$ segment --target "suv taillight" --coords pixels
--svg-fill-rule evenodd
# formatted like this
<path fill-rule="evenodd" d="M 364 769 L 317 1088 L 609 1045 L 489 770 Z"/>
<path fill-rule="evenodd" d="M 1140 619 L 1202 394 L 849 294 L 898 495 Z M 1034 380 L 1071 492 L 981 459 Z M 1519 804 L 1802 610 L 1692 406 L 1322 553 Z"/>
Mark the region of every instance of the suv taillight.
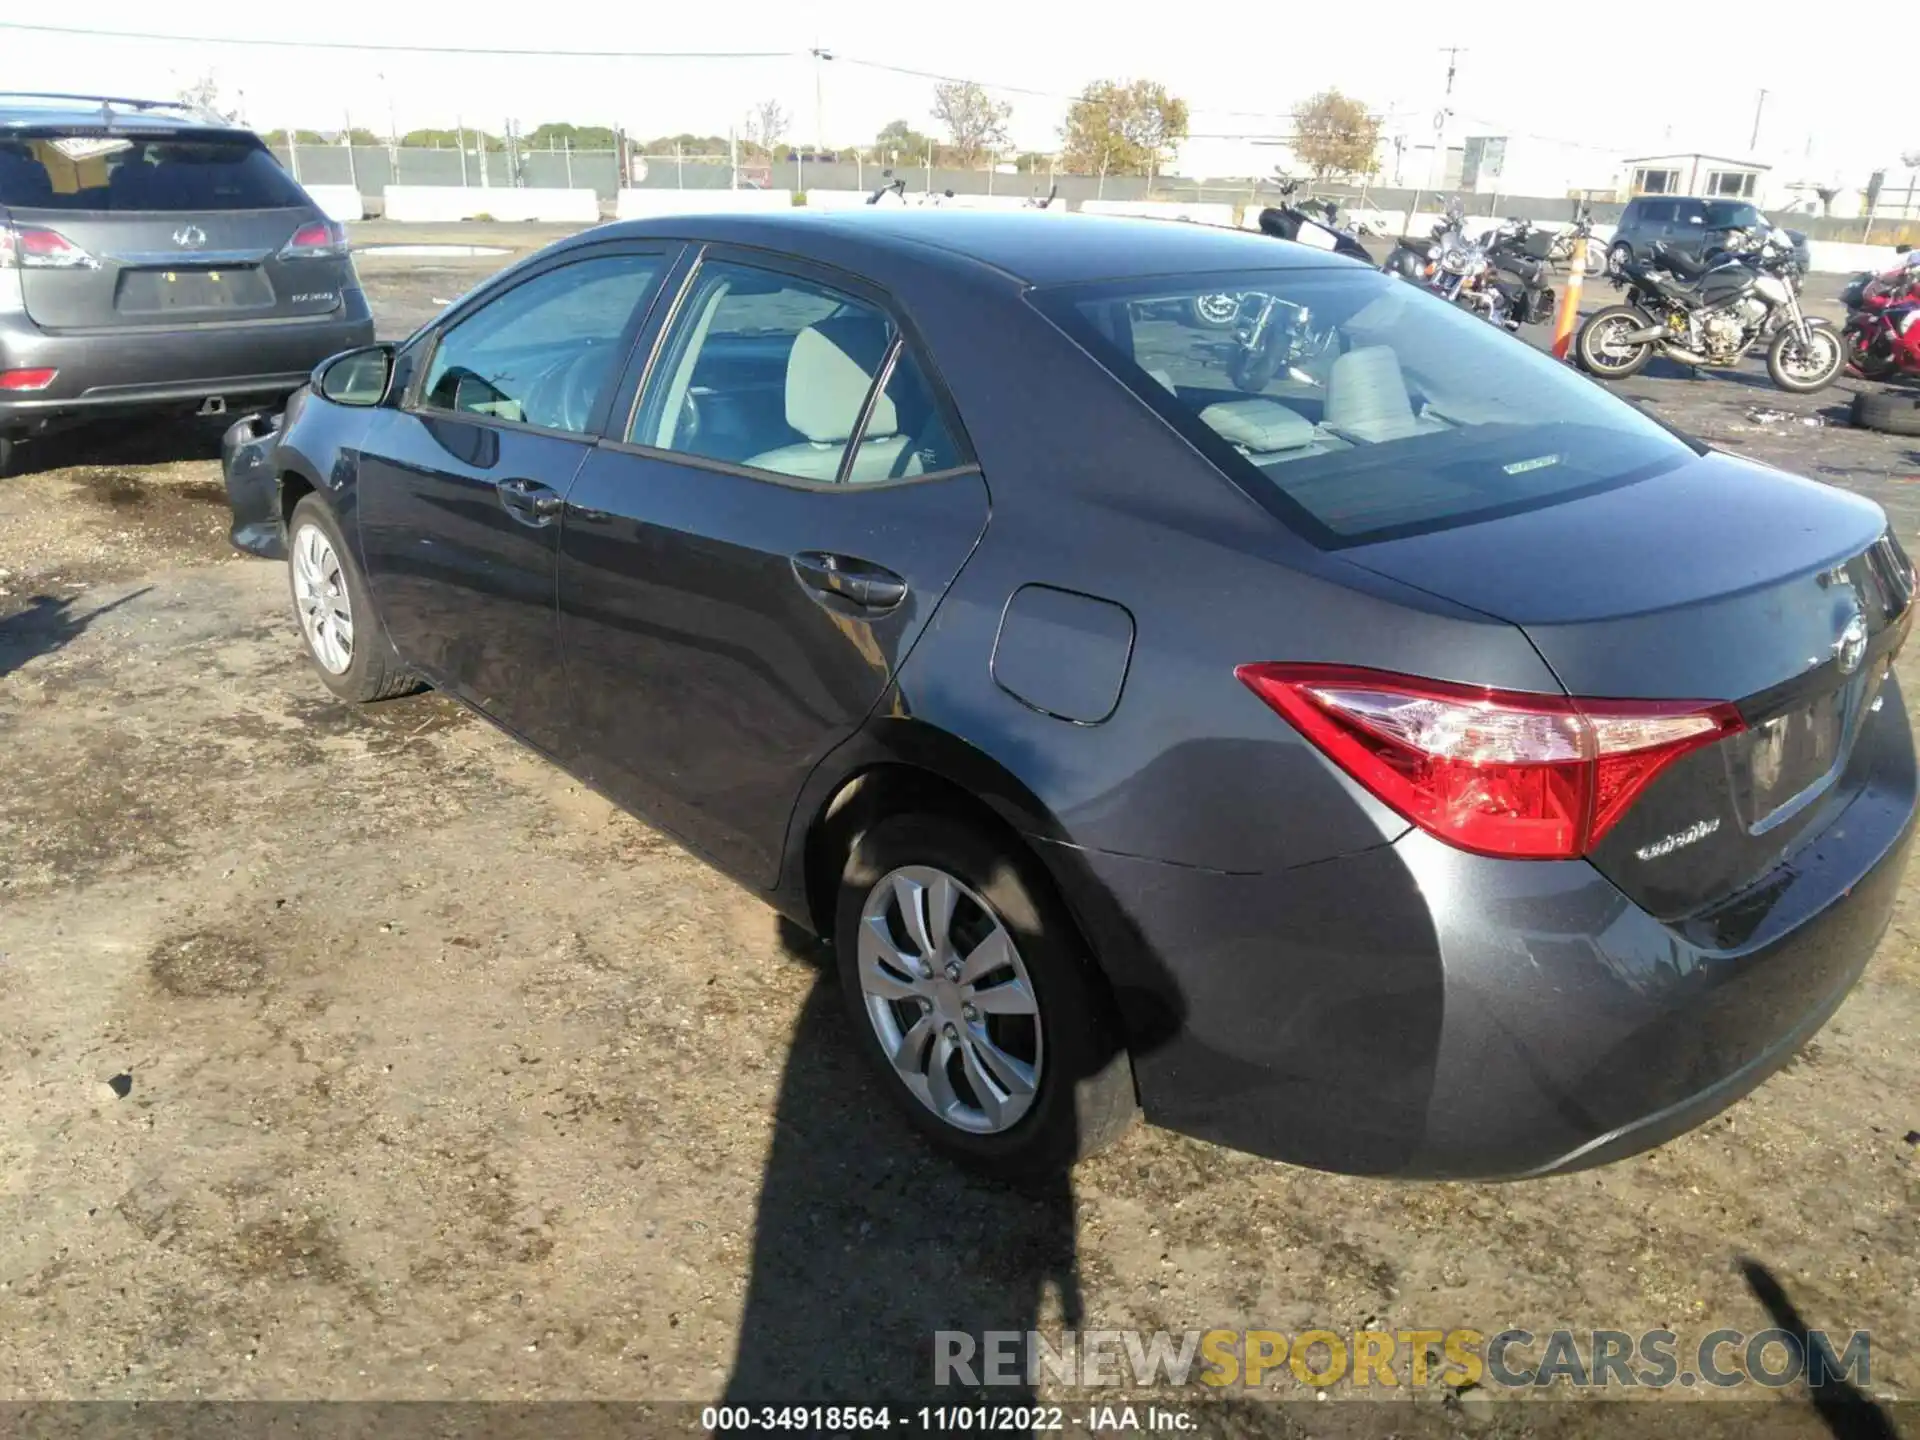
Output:
<path fill-rule="evenodd" d="M 97 259 L 53 230 L 33 227 L 0 227 L 0 268 L 95 269 L 100 265 Z"/>
<path fill-rule="evenodd" d="M 348 241 L 344 226 L 332 221 L 317 221 L 302 225 L 279 252 L 279 259 L 314 258 L 332 256 L 342 256 L 348 254 Z"/>
<path fill-rule="evenodd" d="M 1745 729 L 1736 708 L 1722 703 L 1585 699 L 1492 690 L 1356 668 L 1319 665 L 1250 664 L 1237 667 L 1236 676 L 1367 790 L 1427 832 L 1461 849 L 1510 859 L 1569 859 L 1589 852 L 1660 773 L 1684 754 Z"/>

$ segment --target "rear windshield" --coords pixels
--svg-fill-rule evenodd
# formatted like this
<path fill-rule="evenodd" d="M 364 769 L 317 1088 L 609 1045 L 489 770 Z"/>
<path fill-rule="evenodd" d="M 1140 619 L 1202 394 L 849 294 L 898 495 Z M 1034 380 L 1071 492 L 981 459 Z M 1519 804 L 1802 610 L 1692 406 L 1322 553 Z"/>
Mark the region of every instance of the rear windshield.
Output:
<path fill-rule="evenodd" d="M 173 212 L 287 208 L 305 203 L 298 188 L 262 146 L 245 137 L 210 139 L 146 139 L 76 132 L 0 138 L 0 203 L 10 208 L 103 211 Z"/>
<path fill-rule="evenodd" d="M 1035 303 L 1239 483 L 1322 546 L 1337 547 L 1455 526 L 1555 503 L 1645 478 L 1691 459 L 1693 452 L 1673 435 L 1602 388 L 1491 325 L 1399 279 L 1355 266 L 1113 282 L 1033 293 Z"/>

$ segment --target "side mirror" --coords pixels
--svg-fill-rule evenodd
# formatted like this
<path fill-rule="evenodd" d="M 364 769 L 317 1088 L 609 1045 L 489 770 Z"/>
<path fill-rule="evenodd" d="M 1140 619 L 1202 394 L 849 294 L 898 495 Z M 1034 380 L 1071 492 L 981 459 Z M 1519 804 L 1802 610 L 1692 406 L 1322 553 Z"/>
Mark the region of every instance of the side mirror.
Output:
<path fill-rule="evenodd" d="M 394 347 L 387 342 L 335 355 L 320 365 L 314 373 L 313 386 L 315 392 L 332 403 L 355 407 L 371 407 L 379 405 L 385 397 L 392 377 L 394 362 Z"/>

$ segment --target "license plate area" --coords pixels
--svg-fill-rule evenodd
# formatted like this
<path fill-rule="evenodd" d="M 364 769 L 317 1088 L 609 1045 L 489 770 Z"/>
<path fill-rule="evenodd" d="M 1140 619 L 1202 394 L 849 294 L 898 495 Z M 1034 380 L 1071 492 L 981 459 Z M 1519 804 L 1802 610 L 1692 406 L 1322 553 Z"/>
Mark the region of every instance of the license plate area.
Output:
<path fill-rule="evenodd" d="M 1743 739 L 1746 760 L 1744 817 L 1750 831 L 1758 833 L 1778 824 L 1819 792 L 1836 773 L 1845 754 L 1850 712 L 1849 697 L 1854 687 L 1836 689 L 1754 725 Z"/>
<path fill-rule="evenodd" d="M 120 314 L 147 315 L 193 312 L 223 312 L 270 308 L 274 298 L 265 275 L 256 265 L 229 267 L 186 267 L 175 269 L 131 269 L 121 272 L 114 302 Z"/>

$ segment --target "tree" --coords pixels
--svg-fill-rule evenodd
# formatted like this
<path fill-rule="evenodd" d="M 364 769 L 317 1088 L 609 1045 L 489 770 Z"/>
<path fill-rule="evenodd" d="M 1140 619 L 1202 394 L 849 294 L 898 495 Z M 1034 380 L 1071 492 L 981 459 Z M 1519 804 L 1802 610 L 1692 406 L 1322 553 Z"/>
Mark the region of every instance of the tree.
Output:
<path fill-rule="evenodd" d="M 879 160 L 890 165 L 896 161 L 907 163 L 924 163 L 932 143 L 929 137 L 913 129 L 905 119 L 897 119 L 888 123 L 878 134 L 873 147 Z"/>
<path fill-rule="evenodd" d="M 993 101 L 978 84 L 968 81 L 952 81 L 936 84 L 932 116 L 949 130 L 955 160 L 963 167 L 973 167 L 982 157 L 1004 145 L 1007 139 L 1007 122 L 1013 110 L 1009 103 Z"/>
<path fill-rule="evenodd" d="M 1312 170 L 1316 180 L 1333 173 L 1371 173 L 1375 166 L 1375 154 L 1380 132 L 1380 120 L 1370 115 L 1363 103 L 1331 88 L 1312 96 L 1296 114 L 1292 150 Z"/>
<path fill-rule="evenodd" d="M 1063 145 L 1060 168 L 1081 173 L 1154 175 L 1170 160 L 1172 148 L 1189 133 L 1187 102 L 1169 94 L 1163 84 L 1142 80 L 1127 82 L 1103 80 L 1090 83 L 1069 109 L 1062 129 Z"/>
<path fill-rule="evenodd" d="M 791 118 L 777 99 L 767 99 L 760 102 L 749 112 L 745 129 L 748 142 L 771 154 L 780 143 Z"/>
<path fill-rule="evenodd" d="M 218 82 L 210 71 L 178 90 L 178 98 L 182 103 L 216 115 L 226 120 L 234 119 L 232 110 L 222 107 Z"/>
<path fill-rule="evenodd" d="M 501 138 L 475 128 L 455 129 L 426 128 L 410 131 L 401 137 L 400 145 L 411 148 L 457 149 L 463 144 L 469 151 L 477 148 L 489 151 L 502 151 L 505 143 Z M 366 132 L 355 129 L 353 142 L 357 145 L 377 145 L 385 142 L 368 136 Z"/>
<path fill-rule="evenodd" d="M 574 150 L 608 151 L 618 147 L 614 130 L 601 126 L 578 126 L 568 123 L 550 123 L 542 123 L 524 138 L 529 148 L 544 149 L 570 148 Z"/>

